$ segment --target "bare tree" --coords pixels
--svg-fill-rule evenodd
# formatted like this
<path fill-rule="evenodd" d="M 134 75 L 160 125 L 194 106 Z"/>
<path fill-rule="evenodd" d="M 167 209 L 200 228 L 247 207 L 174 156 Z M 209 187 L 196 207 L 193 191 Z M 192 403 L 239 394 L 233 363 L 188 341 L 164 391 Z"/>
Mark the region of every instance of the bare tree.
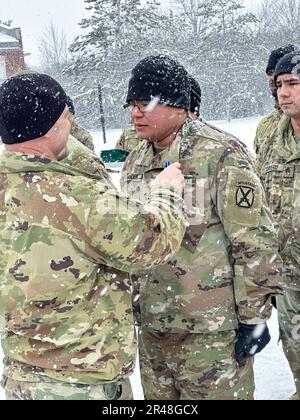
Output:
<path fill-rule="evenodd" d="M 67 65 L 68 61 L 68 47 L 67 43 L 66 36 L 63 30 L 60 30 L 51 22 L 44 32 L 41 38 L 39 48 L 41 63 L 42 67 L 49 73 L 53 75 L 61 74 L 63 68 Z"/>
<path fill-rule="evenodd" d="M 209 27 L 208 23 L 213 13 L 213 9 L 210 1 L 204 0 L 174 0 L 173 2 L 183 13 L 191 27 L 193 32 L 193 37 L 198 37 L 202 35 L 207 33 Z"/>
<path fill-rule="evenodd" d="M 300 43 L 300 4 L 299 0 L 278 0 L 275 2 L 272 0 L 264 0 L 261 7 L 260 18 L 261 23 L 260 28 L 261 33 L 265 34 L 266 38 L 275 46 L 287 45 L 289 43 Z"/>
<path fill-rule="evenodd" d="M 298 27 L 299 23 L 299 17 L 300 5 L 299 0 L 278 0 L 273 6 L 272 10 L 273 14 L 275 14 L 277 19 L 279 19 L 278 22 L 281 26 L 288 25 L 290 26 L 289 29 L 294 29 L 297 24 Z"/>
<path fill-rule="evenodd" d="M 275 2 L 277 10 L 279 21 L 281 25 L 285 30 L 285 32 L 292 32 L 294 35 L 294 39 L 299 38 L 300 32 L 300 26 L 299 28 L 300 20 L 300 4 L 299 0 L 279 0 L 281 1 Z"/>

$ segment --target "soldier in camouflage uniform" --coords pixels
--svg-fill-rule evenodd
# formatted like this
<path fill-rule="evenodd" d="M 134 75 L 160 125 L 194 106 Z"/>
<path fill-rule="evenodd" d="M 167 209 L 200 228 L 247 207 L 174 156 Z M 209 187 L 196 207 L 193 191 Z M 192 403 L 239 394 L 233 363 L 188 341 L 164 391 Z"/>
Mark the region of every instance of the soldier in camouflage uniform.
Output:
<path fill-rule="evenodd" d="M 166 262 L 179 247 L 185 231 L 185 219 L 181 210 L 183 204 L 181 196 L 184 180 L 177 163 L 167 169 L 151 190 L 145 204 L 116 191 L 104 169 L 102 175 L 98 169 L 91 180 L 86 172 L 61 161 L 67 153 L 67 143 L 73 117 L 66 105 L 66 94 L 59 84 L 47 75 L 25 74 L 7 80 L 0 88 L 0 134 L 6 149 L 0 156 L 0 222 L 1 230 L 0 253 L 0 319 L 5 321 L 2 337 L 2 347 L 5 354 L 3 384 L 8 399 L 132 399 L 132 393 L 128 377 L 134 368 L 136 350 L 131 305 L 131 285 L 127 273 L 132 269 L 149 268 Z"/>
<path fill-rule="evenodd" d="M 266 72 L 271 92 L 275 100 L 275 105 L 273 111 L 263 118 L 259 123 L 257 128 L 256 135 L 254 141 L 254 150 L 256 154 L 258 154 L 261 146 L 265 143 L 264 149 L 269 146 L 272 142 L 276 133 L 279 121 L 283 114 L 281 109 L 278 103 L 277 93 L 277 89 L 274 81 L 275 73 L 275 68 L 280 59 L 285 55 L 295 50 L 295 45 L 287 45 L 289 46 L 279 48 L 271 52 L 266 70 Z M 256 163 L 259 165 L 259 162 Z"/>
<path fill-rule="evenodd" d="M 116 148 L 122 149 L 127 151 L 130 153 L 138 146 L 139 146 L 142 140 L 138 136 L 137 132 L 133 123 L 131 122 L 122 133 L 118 141 L 117 140 Z M 201 96 L 201 89 L 199 84 L 197 80 L 193 76 L 189 75 L 189 80 L 191 85 L 190 100 L 190 117 L 195 120 L 199 118 L 200 114 Z M 127 108 L 127 105 L 124 107 Z"/>
<path fill-rule="evenodd" d="M 70 134 L 83 144 L 85 146 L 89 149 L 94 152 L 95 150 L 92 136 L 88 131 L 81 127 L 74 121 L 73 121 L 71 129 Z"/>
<path fill-rule="evenodd" d="M 100 180 L 104 178 L 108 180 L 110 179 L 108 174 L 102 161 L 94 152 L 94 146 L 93 142 L 92 137 L 88 132 L 80 127 L 73 121 L 70 135 L 68 141 L 68 155 L 64 158 L 64 162 L 74 167 L 84 173 L 91 178 Z M 69 96 L 67 96 L 67 105 L 71 113 L 75 116 L 75 110 L 73 102 Z M 79 127 L 80 131 L 74 132 L 74 127 Z M 90 141 L 84 141 L 90 137 Z M 75 134 L 75 136 L 71 134 Z"/>
<path fill-rule="evenodd" d="M 279 104 L 284 113 L 279 124 L 272 148 L 266 148 L 262 146 L 259 156 L 261 167 L 260 175 L 266 191 L 268 204 L 274 216 L 278 232 L 281 253 L 284 265 L 287 270 L 286 282 L 283 296 L 277 298 L 278 315 L 282 341 L 284 350 L 294 376 L 297 392 L 300 397 L 300 256 L 299 252 L 300 246 L 299 238 L 300 220 L 299 214 L 300 208 L 300 181 L 299 177 L 300 163 L 300 69 L 300 52 L 293 52 L 283 57 L 277 65 L 275 75 L 278 91 Z"/>
<path fill-rule="evenodd" d="M 89 149 L 93 152 L 95 151 L 93 139 L 92 135 L 86 130 L 78 125 L 78 123 L 73 120 L 72 126 L 71 128 L 70 135 L 72 136 Z M 67 105 L 68 107 L 70 112 L 75 116 L 75 109 L 74 104 L 72 100 L 68 95 L 67 98 Z M 72 142 L 72 145 L 76 144 L 76 142 Z"/>
<path fill-rule="evenodd" d="M 279 278 L 281 265 L 272 217 L 266 203 L 263 190 L 246 147 L 231 135 L 200 121 L 193 121 L 188 117 L 189 99 L 186 72 L 182 66 L 165 56 L 150 56 L 141 61 L 133 70 L 129 84 L 127 100 L 131 105 L 132 117 L 140 137 L 146 139 L 129 157 L 125 164 L 122 176 L 122 186 L 134 194 L 147 193 L 152 183 L 163 167 L 175 161 L 180 161 L 186 179 L 185 200 L 189 222 L 180 250 L 170 262 L 153 270 L 139 273 L 141 322 L 139 339 L 142 382 L 146 399 L 157 400 L 196 399 L 252 399 L 254 388 L 252 364 L 254 353 L 261 351 L 270 339 L 265 324 L 271 313 L 270 295 L 280 293 Z M 154 97 L 159 103 L 147 113 L 147 106 Z"/>
<path fill-rule="evenodd" d="M 125 150 L 129 152 L 129 153 L 133 150 L 140 144 L 141 140 L 138 138 L 136 130 L 134 125 L 131 121 L 122 133 L 119 139 L 116 144 L 115 148 Z"/>
<path fill-rule="evenodd" d="M 68 149 L 69 153 L 67 157 L 63 161 L 63 162 L 72 166 L 84 173 L 88 176 L 97 180 L 103 178 L 110 179 L 110 177 L 101 158 L 100 158 L 88 148 L 75 138 L 70 135 L 68 141 Z"/>

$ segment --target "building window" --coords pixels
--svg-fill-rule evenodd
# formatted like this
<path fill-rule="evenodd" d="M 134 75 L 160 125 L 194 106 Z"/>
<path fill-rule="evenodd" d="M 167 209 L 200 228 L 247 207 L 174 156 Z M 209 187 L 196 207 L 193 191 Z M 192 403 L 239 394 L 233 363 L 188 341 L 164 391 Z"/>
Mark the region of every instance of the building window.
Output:
<path fill-rule="evenodd" d="M 0 57 L 0 81 L 2 81 L 6 79 L 6 70 L 5 57 L 1 56 Z"/>

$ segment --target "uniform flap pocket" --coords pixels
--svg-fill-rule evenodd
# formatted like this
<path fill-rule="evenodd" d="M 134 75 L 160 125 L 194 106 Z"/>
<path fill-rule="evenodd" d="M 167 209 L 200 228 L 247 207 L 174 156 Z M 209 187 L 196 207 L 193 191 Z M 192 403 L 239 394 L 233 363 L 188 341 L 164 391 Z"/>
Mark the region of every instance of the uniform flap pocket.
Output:
<path fill-rule="evenodd" d="M 283 174 L 284 179 L 285 178 L 289 178 L 293 179 L 295 176 L 296 169 L 295 165 L 287 165 L 289 166 L 285 166 Z"/>

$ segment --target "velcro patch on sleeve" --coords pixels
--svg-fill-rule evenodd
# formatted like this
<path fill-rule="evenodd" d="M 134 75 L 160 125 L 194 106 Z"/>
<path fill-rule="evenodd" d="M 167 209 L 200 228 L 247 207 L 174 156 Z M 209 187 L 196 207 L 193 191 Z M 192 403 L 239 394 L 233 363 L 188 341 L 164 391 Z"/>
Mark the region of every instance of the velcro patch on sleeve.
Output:
<path fill-rule="evenodd" d="M 245 226 L 256 227 L 258 226 L 260 222 L 262 201 L 262 188 L 259 179 L 256 174 L 246 169 L 229 168 L 228 179 L 225 191 L 224 210 L 224 216 L 226 220 L 232 223 L 240 224 Z"/>

